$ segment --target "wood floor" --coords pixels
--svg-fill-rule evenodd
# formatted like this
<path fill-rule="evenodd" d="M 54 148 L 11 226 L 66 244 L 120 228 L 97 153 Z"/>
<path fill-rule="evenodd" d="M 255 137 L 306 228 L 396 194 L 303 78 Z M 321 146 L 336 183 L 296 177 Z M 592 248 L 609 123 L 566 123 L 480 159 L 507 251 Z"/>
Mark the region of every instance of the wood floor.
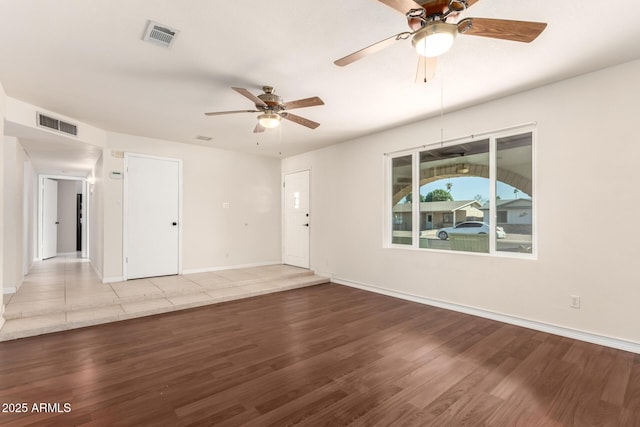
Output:
<path fill-rule="evenodd" d="M 345 287 L 327 284 L 200 308 L 42 336 L 0 343 L 0 400 L 4 410 L 16 410 L 8 404 L 27 403 L 28 413 L 0 413 L 0 424 L 9 426 L 46 425 L 116 426 L 121 425 L 210 425 L 251 426 L 322 425 L 441 426 L 481 425 L 498 426 L 640 426 L 640 356 L 629 353 Z M 33 404 L 49 403 L 48 412 L 32 412 Z"/>

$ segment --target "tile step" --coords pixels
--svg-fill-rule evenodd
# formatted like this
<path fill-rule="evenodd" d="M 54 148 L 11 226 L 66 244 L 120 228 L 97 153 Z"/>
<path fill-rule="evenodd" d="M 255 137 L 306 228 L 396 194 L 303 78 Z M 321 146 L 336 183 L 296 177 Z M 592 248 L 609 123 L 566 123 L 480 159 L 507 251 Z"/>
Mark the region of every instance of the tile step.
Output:
<path fill-rule="evenodd" d="M 132 296 L 118 297 L 117 295 L 110 299 L 104 299 L 93 302 L 71 303 L 63 303 L 45 308 L 35 308 L 12 312 L 5 307 L 4 319 L 8 320 L 79 310 L 104 307 L 113 305 L 133 303 L 145 301 L 152 299 L 174 298 L 180 296 L 205 292 L 213 292 L 218 289 L 234 288 L 243 286 L 281 281 L 298 280 L 307 280 L 307 278 L 315 276 L 312 270 L 299 272 L 282 274 L 264 278 L 233 281 L 217 285 L 200 285 L 196 282 L 191 282 L 198 287 L 192 287 L 188 289 L 168 291 L 159 290 L 149 293 Z M 148 279 L 141 279 L 153 282 L 154 278 Z M 188 279 L 189 276 L 180 276 Z"/>
<path fill-rule="evenodd" d="M 163 297 L 140 300 L 129 304 L 138 304 L 138 307 L 133 307 L 128 311 L 127 303 L 115 303 L 108 305 L 80 309 L 62 310 L 56 312 L 17 318 L 7 319 L 0 332 L 0 342 L 10 340 L 90 326 L 192 308 L 278 292 L 328 283 L 329 278 L 315 275 L 306 275 L 298 278 L 283 280 L 265 280 L 261 282 L 235 286 L 218 290 L 219 295 L 215 295 L 215 291 L 201 295 L 202 299 L 194 298 L 190 301 L 173 303 L 169 301 L 172 297 Z M 181 297 L 206 293 L 197 293 L 177 294 Z M 149 302 L 149 308 L 144 308 L 145 302 Z M 154 306 L 154 301 L 163 303 Z"/>

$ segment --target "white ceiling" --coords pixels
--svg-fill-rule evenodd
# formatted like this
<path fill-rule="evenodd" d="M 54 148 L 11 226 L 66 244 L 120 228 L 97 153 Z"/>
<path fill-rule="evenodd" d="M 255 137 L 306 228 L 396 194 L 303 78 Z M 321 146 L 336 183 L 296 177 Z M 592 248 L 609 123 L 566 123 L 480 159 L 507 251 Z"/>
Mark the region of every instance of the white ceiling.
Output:
<path fill-rule="evenodd" d="M 425 85 L 413 83 L 418 60 L 408 39 L 343 68 L 333 65 L 336 59 L 408 28 L 403 15 L 375 0 L 180 1 L 166 0 L 0 0 L 0 80 L 8 95 L 106 130 L 272 156 L 289 156 L 423 118 L 471 105 L 640 57 L 640 33 L 636 0 L 618 0 L 609 7 L 600 0 L 481 0 L 462 15 L 548 22 L 548 28 L 531 44 L 460 35 L 451 50 L 440 58 L 435 80 Z M 263 85 L 271 85 L 287 101 L 319 95 L 326 105 L 298 110 L 294 113 L 321 123 L 315 131 L 285 120 L 281 128 L 254 135 L 255 113 L 206 117 L 203 112 L 254 108 L 250 101 L 231 90 L 232 86 L 244 87 L 257 95 Z M 181 30 L 173 47 L 169 50 L 141 41 L 148 19 Z M 214 137 L 209 143 L 195 140 L 197 134 Z M 38 156 L 38 144 L 31 144 L 30 156 Z"/>

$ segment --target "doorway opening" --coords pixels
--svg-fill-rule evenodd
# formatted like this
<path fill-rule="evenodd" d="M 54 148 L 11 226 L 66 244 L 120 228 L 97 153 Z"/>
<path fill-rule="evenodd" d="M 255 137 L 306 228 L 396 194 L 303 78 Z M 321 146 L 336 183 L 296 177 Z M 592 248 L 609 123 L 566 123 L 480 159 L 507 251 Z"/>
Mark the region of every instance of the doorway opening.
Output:
<path fill-rule="evenodd" d="M 38 259 L 42 260 L 61 255 L 76 254 L 86 259 L 89 255 L 89 236 L 88 232 L 89 220 L 88 204 L 82 201 L 87 200 L 88 184 L 86 178 L 63 176 L 39 175 L 39 207 L 38 212 L 39 216 L 38 233 Z"/>

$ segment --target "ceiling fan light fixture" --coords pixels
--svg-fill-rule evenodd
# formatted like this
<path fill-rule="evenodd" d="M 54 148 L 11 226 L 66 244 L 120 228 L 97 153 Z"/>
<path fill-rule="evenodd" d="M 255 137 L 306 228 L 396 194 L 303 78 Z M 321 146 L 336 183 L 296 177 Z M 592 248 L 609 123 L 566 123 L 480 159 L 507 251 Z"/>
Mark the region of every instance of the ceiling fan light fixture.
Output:
<path fill-rule="evenodd" d="M 416 33 L 412 40 L 412 44 L 419 55 L 427 57 L 437 57 L 447 52 L 452 46 L 457 34 L 457 26 L 453 24 L 449 24 L 444 22 L 436 22 L 428 24 L 421 30 Z"/>
<path fill-rule="evenodd" d="M 469 165 L 467 164 L 462 164 L 460 165 L 459 165 L 456 171 L 457 173 L 461 174 L 465 174 L 469 173 Z"/>
<path fill-rule="evenodd" d="M 258 116 L 258 121 L 261 126 L 268 129 L 277 127 L 280 123 L 281 118 L 278 114 L 271 112 L 266 112 Z"/>

